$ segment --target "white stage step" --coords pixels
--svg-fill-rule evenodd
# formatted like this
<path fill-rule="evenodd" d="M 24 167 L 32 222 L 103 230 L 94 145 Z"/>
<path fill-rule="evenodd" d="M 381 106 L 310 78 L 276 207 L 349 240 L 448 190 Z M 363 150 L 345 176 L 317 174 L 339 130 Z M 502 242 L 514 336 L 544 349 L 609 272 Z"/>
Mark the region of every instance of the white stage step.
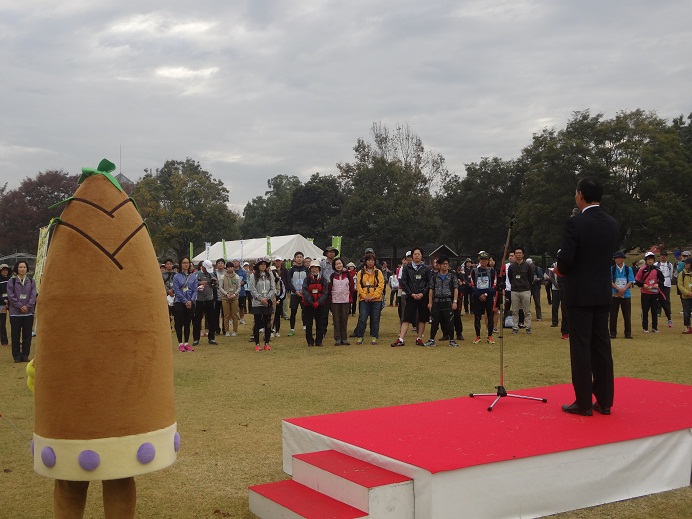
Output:
<path fill-rule="evenodd" d="M 338 519 L 364 518 L 381 519 L 414 519 L 414 496 L 412 479 L 335 451 L 327 450 L 294 455 L 292 462 L 293 480 L 250 487 L 250 510 L 262 519 L 325 519 L 329 518 Z"/>

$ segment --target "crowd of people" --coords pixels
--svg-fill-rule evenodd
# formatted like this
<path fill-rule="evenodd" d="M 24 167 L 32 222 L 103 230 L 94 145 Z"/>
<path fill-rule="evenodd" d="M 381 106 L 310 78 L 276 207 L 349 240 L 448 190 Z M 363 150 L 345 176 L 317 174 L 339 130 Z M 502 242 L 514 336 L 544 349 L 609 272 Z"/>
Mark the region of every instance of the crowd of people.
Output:
<path fill-rule="evenodd" d="M 462 314 L 473 314 L 474 343 L 495 344 L 494 336 L 501 324 L 516 334 L 522 328 L 526 334 L 533 334 L 532 322 L 542 320 L 541 293 L 545 285 L 547 303 L 551 306 L 552 327 L 559 327 L 562 339 L 569 339 L 567 317 L 561 312 L 560 281 L 553 265 L 545 270 L 525 255 L 522 246 L 510 251 L 504 266 L 489 252 L 480 251 L 475 261 L 469 258 L 452 268 L 449 257 L 443 255 L 425 261 L 421 247 L 413 247 L 393 270 L 383 261 L 379 261 L 373 249 L 367 247 L 358 265 L 344 261 L 335 247 L 327 247 L 322 260 L 307 257 L 297 251 L 289 263 L 282 258 L 260 258 L 252 263 L 238 259 L 200 262 L 195 269 L 189 257 L 182 257 L 177 265 L 168 259 L 161 267 L 180 352 L 193 351 L 204 336 L 210 345 L 216 345 L 218 334 L 237 337 L 247 314 L 253 315 L 251 342 L 257 351 L 271 350 L 271 338 L 280 337 L 282 320 L 288 320 L 288 336 L 294 336 L 302 328 L 307 346 L 324 346 L 331 317 L 334 345 L 363 344 L 368 331 L 370 344 L 377 345 L 380 338 L 380 317 L 387 304 L 398 309 L 400 328 L 392 347 L 404 346 L 409 331 L 415 335 L 414 343 L 419 346 L 435 346 L 440 340 L 455 348 L 464 340 Z M 622 315 L 625 338 L 632 338 L 631 313 L 631 289 L 635 284 L 641 288 L 643 332 L 649 333 L 649 314 L 652 333 L 658 333 L 658 316 L 664 311 L 669 326 L 673 326 L 670 307 L 671 287 L 676 286 L 683 305 L 685 333 L 690 333 L 690 306 L 692 302 L 692 288 L 688 265 L 692 262 L 687 250 L 676 264 L 669 263 L 664 250 L 657 262 L 652 252 L 647 253 L 641 265 L 625 265 L 626 254 L 619 250 L 613 256 L 610 337 L 617 338 L 618 315 Z M 357 317 L 354 329 L 349 334 L 349 317 Z"/>

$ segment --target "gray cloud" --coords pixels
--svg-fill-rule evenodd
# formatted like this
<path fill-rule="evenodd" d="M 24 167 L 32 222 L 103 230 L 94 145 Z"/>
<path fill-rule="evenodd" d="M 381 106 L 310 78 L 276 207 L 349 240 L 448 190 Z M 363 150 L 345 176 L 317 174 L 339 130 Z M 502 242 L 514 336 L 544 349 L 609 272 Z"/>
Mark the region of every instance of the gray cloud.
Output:
<path fill-rule="evenodd" d="M 14 187 L 24 177 L 58 167 L 74 173 L 82 166 L 94 166 L 104 155 L 117 162 L 122 145 L 122 172 L 136 180 L 145 168 L 158 168 L 167 159 L 193 157 L 231 189 L 231 202 L 240 209 L 248 199 L 266 192 L 266 180 L 277 174 L 296 174 L 306 180 L 313 172 L 335 173 L 335 163 L 351 160 L 356 138 L 366 136 L 374 120 L 390 125 L 407 121 L 428 146 L 446 156 L 449 169 L 463 174 L 463 164 L 486 156 L 515 157 L 544 126 L 563 126 L 573 111 L 586 109 L 612 116 L 618 111 L 642 108 L 668 118 L 692 111 L 688 93 L 692 75 L 689 64 L 691 3 L 684 1 L 543 2 L 536 0 L 334 2 L 203 1 L 192 4 L 178 1 L 124 2 L 106 5 L 85 1 L 65 0 L 61 2 L 24 2 L 0 7 L 0 61 L 4 73 L 0 81 L 0 181 Z"/>

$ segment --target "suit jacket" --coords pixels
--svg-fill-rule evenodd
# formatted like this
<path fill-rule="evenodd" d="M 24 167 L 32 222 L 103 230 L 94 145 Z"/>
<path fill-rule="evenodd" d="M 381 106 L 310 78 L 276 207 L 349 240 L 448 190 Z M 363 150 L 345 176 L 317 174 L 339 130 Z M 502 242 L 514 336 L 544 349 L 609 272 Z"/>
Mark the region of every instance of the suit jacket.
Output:
<path fill-rule="evenodd" d="M 566 221 L 561 250 L 558 256 L 558 270 L 564 277 L 562 302 L 566 307 L 608 305 L 612 302 L 610 269 L 613 253 L 617 250 L 619 239 L 619 227 L 616 221 L 599 206 L 594 206 Z"/>

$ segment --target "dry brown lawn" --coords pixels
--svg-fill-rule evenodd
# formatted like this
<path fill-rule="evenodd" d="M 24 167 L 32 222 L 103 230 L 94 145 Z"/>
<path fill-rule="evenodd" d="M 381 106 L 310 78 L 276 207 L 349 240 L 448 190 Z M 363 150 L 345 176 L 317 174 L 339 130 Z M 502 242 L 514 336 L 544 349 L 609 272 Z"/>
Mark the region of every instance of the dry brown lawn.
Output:
<path fill-rule="evenodd" d="M 167 470 L 138 478 L 138 518 L 252 518 L 247 502 L 247 486 L 287 478 L 282 471 L 281 419 L 285 418 L 464 396 L 471 392 L 493 391 L 498 382 L 499 363 L 498 348 L 471 344 L 474 335 L 472 317 L 463 316 L 466 340 L 458 350 L 444 345 L 433 348 L 406 347 L 393 349 L 388 346 L 397 334 L 396 308 L 386 308 L 383 316 L 380 344 L 336 348 L 327 340 L 324 348 L 307 348 L 301 333 L 288 339 L 288 321 L 282 321 L 282 337 L 273 341 L 273 351 L 257 353 L 248 341 L 250 324 L 241 327 L 241 337 L 219 339 L 220 346 L 208 346 L 204 340 L 194 353 L 178 353 L 173 334 L 177 418 L 182 444 L 177 463 Z M 28 446 L 33 424 L 33 398 L 25 386 L 24 364 L 13 364 L 10 352 L 0 350 L 0 475 L 0 518 L 50 518 L 52 499 L 52 481 L 34 474 Z M 692 384 L 692 336 L 682 336 L 682 319 L 679 300 L 674 300 L 674 328 L 668 329 L 663 321 L 659 335 L 641 333 L 638 298 L 635 293 L 633 316 L 634 341 L 616 340 L 613 345 L 616 375 Z M 556 328 L 550 328 L 550 312 L 544 300 L 544 321 L 534 323 L 534 335 L 505 336 L 505 385 L 508 390 L 570 382 L 568 348 Z M 562 518 L 692 518 L 692 488 L 688 488 L 558 515 Z M 86 518 L 102 517 L 100 485 L 94 484 L 89 497 Z"/>

